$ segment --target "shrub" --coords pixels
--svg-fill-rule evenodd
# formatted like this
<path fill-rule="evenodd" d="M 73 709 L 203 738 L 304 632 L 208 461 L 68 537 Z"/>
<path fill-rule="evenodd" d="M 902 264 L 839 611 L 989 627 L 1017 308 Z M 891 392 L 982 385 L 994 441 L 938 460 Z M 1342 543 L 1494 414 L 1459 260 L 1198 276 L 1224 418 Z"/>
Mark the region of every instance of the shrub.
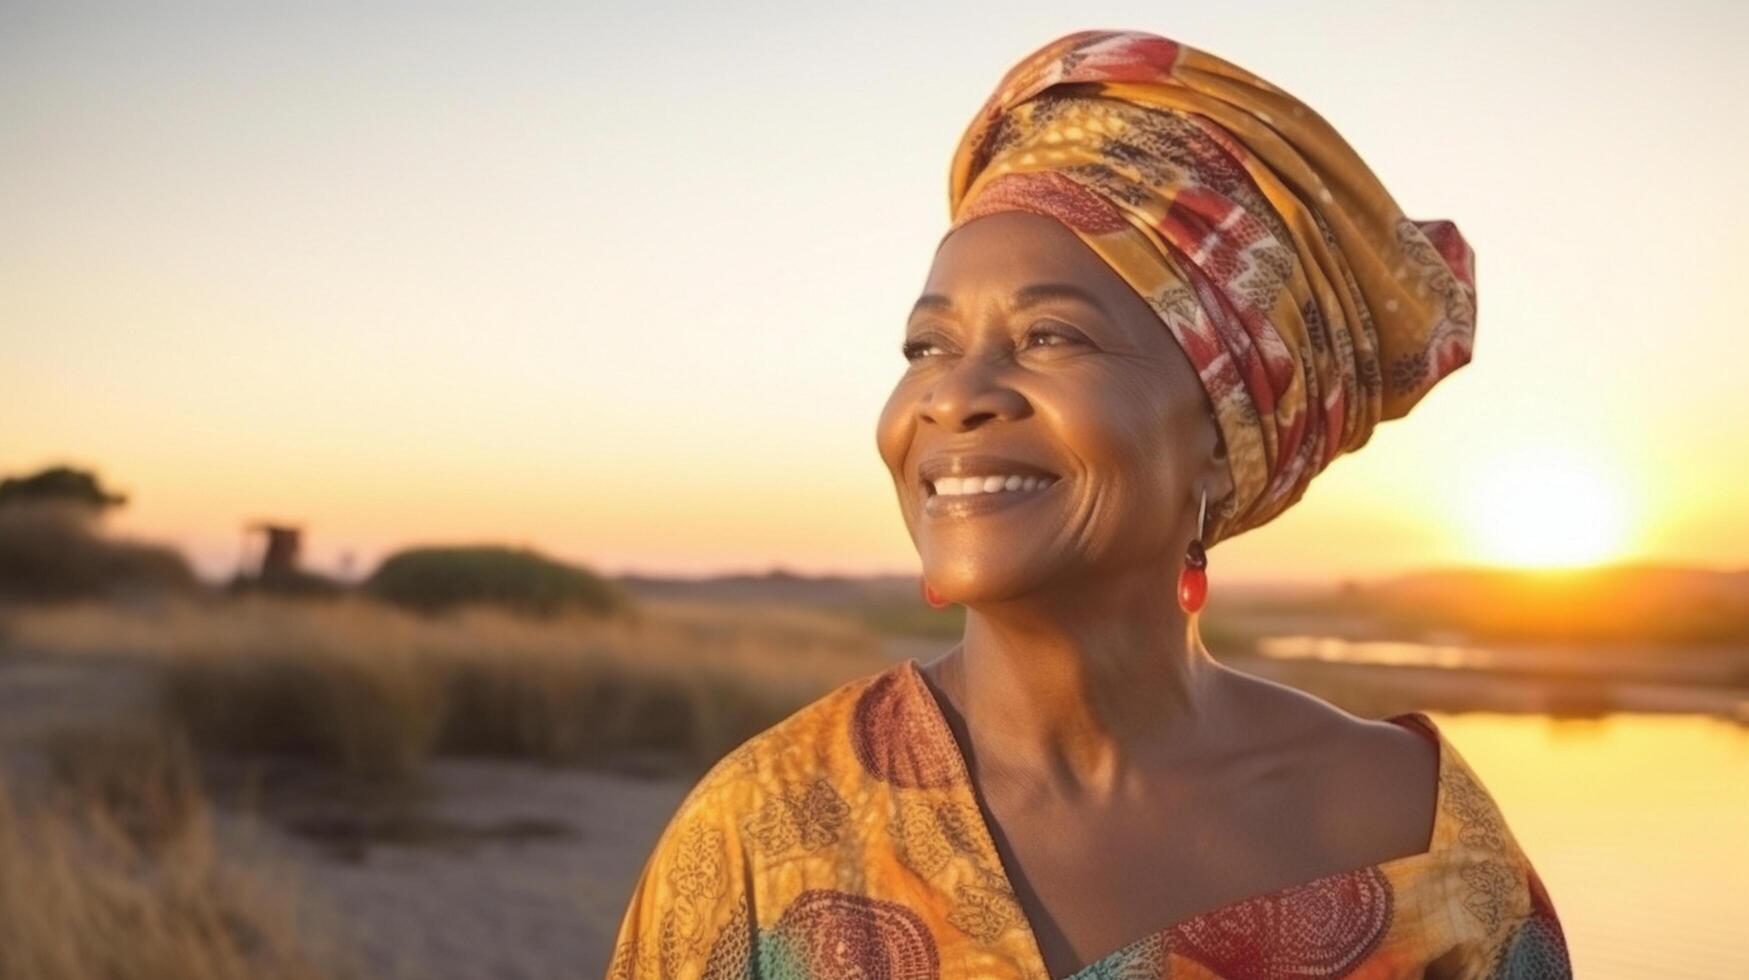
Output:
<path fill-rule="evenodd" d="M 60 502 L 13 503 L 0 508 L 0 597 L 34 600 L 60 600 L 107 596 L 132 591 L 191 591 L 199 583 L 182 555 L 167 547 L 104 539 L 97 531 L 94 513 L 83 505 Z"/>
<path fill-rule="evenodd" d="M 531 550 L 489 546 L 415 548 L 399 552 L 387 558 L 365 584 L 366 590 L 379 598 L 424 612 L 434 612 L 473 603 L 496 605 L 522 612 L 550 615 L 570 607 L 606 616 L 627 610 L 630 601 L 617 586 L 584 568 L 551 559 Z"/>
<path fill-rule="evenodd" d="M 835 685 L 889 664 L 875 635 L 843 619 L 809 611 L 650 600 L 641 617 L 602 617 L 576 611 L 541 619 L 483 606 L 427 617 L 355 596 L 320 604 L 255 595 L 223 601 L 166 603 L 149 609 L 97 603 L 15 610 L 5 621 L 11 645 L 47 656 L 139 664 L 153 671 L 166 714 L 205 752 L 302 756 L 384 782 L 413 776 L 432 755 L 487 755 L 565 763 L 697 772 L 745 739 L 785 717 Z"/>
<path fill-rule="evenodd" d="M 130 750 L 147 765 L 129 765 L 119 744 L 63 744 L 55 754 L 58 790 L 36 800 L 0 769 L 0 978 L 42 980 L 125 978 L 132 980 L 347 980 L 365 975 L 360 960 L 336 938 L 331 911 L 309 901 L 283 864 L 267 852 L 221 850 L 216 815 L 203 792 L 185 745 L 157 745 L 135 739 Z"/>
<path fill-rule="evenodd" d="M 345 595 L 350 590 L 347 584 L 333 577 L 300 569 L 255 575 L 237 574 L 226 584 L 225 589 L 229 594 L 240 595 L 256 592 L 271 593 L 284 596 L 314 599 L 334 599 Z"/>

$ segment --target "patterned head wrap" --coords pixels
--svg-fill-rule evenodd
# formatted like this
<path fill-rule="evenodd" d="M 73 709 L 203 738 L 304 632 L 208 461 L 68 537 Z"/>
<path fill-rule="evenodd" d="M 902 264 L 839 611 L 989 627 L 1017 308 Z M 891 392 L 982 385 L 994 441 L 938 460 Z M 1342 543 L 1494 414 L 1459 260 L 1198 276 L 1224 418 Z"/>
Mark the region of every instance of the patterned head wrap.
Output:
<path fill-rule="evenodd" d="M 1009 70 L 964 134 L 951 164 L 949 232 L 976 217 L 1004 210 L 1029 210 L 1061 220 L 1157 312 L 1200 374 L 1228 453 L 1234 492 L 1209 504 L 1204 546 L 1265 523 L 1300 499 L 1307 485 L 1336 455 L 1364 446 L 1377 422 L 1403 416 L 1441 378 L 1470 361 L 1476 312 L 1472 251 L 1452 221 L 1408 219 L 1364 162 L 1327 122 L 1293 96 L 1218 57 L 1153 34 L 1084 30 L 1048 43 Z"/>

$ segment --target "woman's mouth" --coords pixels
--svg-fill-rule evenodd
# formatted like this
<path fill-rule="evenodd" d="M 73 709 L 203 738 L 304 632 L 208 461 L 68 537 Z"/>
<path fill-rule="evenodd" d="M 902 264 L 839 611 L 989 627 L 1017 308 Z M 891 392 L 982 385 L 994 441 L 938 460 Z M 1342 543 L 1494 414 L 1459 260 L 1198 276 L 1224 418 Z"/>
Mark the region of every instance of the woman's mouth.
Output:
<path fill-rule="evenodd" d="M 934 481 L 924 481 L 927 494 L 924 506 L 925 514 L 932 517 L 961 517 L 985 514 L 1037 500 L 1062 481 L 1059 477 L 1010 474 L 992 474 L 987 476 L 941 477 Z"/>
<path fill-rule="evenodd" d="M 931 495 L 940 494 L 950 496 L 968 496 L 983 493 L 1008 492 L 1037 489 L 1056 481 L 1055 476 L 990 475 L 959 477 L 945 476 L 926 484 Z"/>

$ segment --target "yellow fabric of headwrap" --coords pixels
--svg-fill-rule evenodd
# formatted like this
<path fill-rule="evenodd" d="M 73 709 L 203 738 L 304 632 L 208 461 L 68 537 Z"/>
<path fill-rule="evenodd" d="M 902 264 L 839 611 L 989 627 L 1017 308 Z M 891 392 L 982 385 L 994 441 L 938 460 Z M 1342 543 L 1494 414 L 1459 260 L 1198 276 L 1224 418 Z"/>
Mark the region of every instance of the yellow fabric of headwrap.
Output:
<path fill-rule="evenodd" d="M 1337 455 L 1364 446 L 1377 422 L 1404 416 L 1438 380 L 1470 361 L 1476 313 L 1472 250 L 1451 221 L 1408 219 L 1360 157 L 1326 121 L 1288 93 L 1218 57 L 1157 35 L 1124 31 L 1081 31 L 1052 41 L 1009 69 L 965 132 L 951 162 L 949 232 L 978 216 L 1006 210 L 1029 210 L 1061 220 L 1150 304 L 1197 367 L 1227 450 L 1235 491 L 1209 504 L 1204 546 L 1265 523 L 1301 498 L 1309 481 Z"/>

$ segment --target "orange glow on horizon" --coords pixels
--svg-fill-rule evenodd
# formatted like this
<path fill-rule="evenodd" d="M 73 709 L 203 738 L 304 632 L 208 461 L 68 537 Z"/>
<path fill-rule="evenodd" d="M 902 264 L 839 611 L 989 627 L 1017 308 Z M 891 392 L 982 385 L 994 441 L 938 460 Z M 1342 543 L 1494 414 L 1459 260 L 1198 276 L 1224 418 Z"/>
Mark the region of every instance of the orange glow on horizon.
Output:
<path fill-rule="evenodd" d="M 1007 16 L 997 31 L 974 9 L 930 8 L 926 33 L 902 16 L 845 22 L 822 15 L 759 31 L 721 4 L 691 11 L 684 32 L 650 28 L 644 11 L 587 3 L 505 18 L 488 9 L 350 14 L 299 6 L 266 29 L 251 9 L 97 19 L 47 3 L 30 16 L 0 14 L 1 133 L 19 134 L 0 163 L 0 478 L 60 463 L 91 469 L 131 499 L 109 523 L 117 533 L 176 546 L 214 580 L 238 568 L 244 524 L 265 517 L 301 526 L 310 570 L 363 575 L 392 550 L 422 544 L 507 542 L 601 569 L 694 575 L 778 567 L 809 574 L 916 571 L 919 562 L 872 436 L 877 416 L 905 367 L 898 341 L 948 220 L 942 191 L 953 143 L 1010 59 L 1047 35 L 1062 9 Z M 1434 19 L 1377 1 L 1346 16 L 1391 25 L 1391 38 L 1339 72 L 1308 37 L 1330 29 L 1320 8 L 1206 6 L 1175 11 L 1172 31 L 1286 86 L 1338 126 L 1410 215 L 1452 218 L 1477 250 L 1480 317 L 1473 361 L 1314 480 L 1301 503 L 1210 551 L 1211 606 L 1241 581 L 1323 585 L 1475 563 L 1548 570 L 1638 560 L 1731 570 L 1749 564 L 1749 511 L 1741 503 L 1749 423 L 1741 404 L 1743 183 L 1749 128 L 1723 126 L 1746 75 L 1735 5 L 1682 15 L 1626 3 L 1587 18 L 1452 9 Z M 1707 192 L 1708 220 L 1670 221 L 1664 208 L 1614 206 L 1655 173 Z M 1476 51 L 1508 52 L 1515 71 L 1428 72 L 1427 65 L 1467 64 Z M 1663 139 L 1617 139 L 1623 116 L 1658 119 Z M 1579 78 L 1585 91 L 1552 115 L 1526 91 L 1564 90 Z M 615 38 L 598 57 L 577 57 L 577 38 Z M 1159 15 L 1134 4 L 1133 24 Z"/>

